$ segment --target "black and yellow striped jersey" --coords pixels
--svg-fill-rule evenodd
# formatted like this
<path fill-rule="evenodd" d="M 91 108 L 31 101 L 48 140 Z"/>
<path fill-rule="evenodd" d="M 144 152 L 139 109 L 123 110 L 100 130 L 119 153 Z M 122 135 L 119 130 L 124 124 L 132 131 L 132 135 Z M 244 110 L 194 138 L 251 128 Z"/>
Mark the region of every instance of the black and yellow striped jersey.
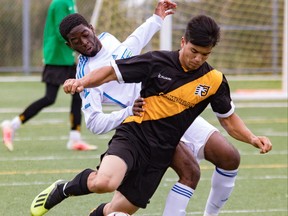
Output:
<path fill-rule="evenodd" d="M 184 133 L 194 120 L 207 106 L 210 102 L 213 111 L 222 114 L 228 113 L 232 108 L 229 86 L 223 74 L 212 67 L 206 62 L 196 70 L 185 72 L 180 64 L 178 51 L 154 51 L 126 59 L 116 60 L 116 64 L 112 63 L 120 82 L 123 81 L 127 83 L 136 82 L 142 82 L 141 96 L 145 99 L 145 111 L 142 117 L 136 116 L 130 116 L 117 128 L 116 132 L 125 136 L 134 144 L 142 156 L 152 163 L 167 166 L 169 163 L 175 148 Z"/>

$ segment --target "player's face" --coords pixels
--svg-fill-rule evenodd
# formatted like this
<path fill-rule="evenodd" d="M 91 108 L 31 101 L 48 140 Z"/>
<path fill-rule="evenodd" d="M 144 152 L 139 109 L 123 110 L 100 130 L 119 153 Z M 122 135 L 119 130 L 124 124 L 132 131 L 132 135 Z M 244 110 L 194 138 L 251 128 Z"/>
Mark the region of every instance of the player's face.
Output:
<path fill-rule="evenodd" d="M 182 38 L 181 41 L 181 49 L 179 53 L 179 59 L 182 66 L 183 67 L 187 70 L 195 70 L 199 68 L 208 58 L 212 50 L 212 47 L 203 47 L 195 45 L 189 42 L 186 42 L 184 38 Z"/>
<path fill-rule="evenodd" d="M 95 34 L 94 30 L 92 26 L 88 27 L 81 24 L 82 25 L 75 26 L 70 32 L 67 36 L 68 40 L 67 45 L 73 49 L 81 54 L 86 56 L 91 57 L 95 56 L 100 50 L 102 46 L 101 42 L 98 39 Z"/>

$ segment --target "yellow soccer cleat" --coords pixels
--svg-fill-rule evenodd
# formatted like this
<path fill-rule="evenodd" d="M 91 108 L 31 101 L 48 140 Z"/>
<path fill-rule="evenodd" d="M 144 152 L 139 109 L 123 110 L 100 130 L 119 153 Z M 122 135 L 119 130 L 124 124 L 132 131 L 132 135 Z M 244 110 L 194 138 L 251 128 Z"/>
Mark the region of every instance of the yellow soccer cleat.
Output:
<path fill-rule="evenodd" d="M 65 199 L 63 192 L 59 191 L 59 186 L 64 184 L 68 181 L 60 180 L 58 180 L 55 182 L 43 191 L 36 196 L 33 201 L 30 208 L 31 214 L 33 216 L 41 216 L 48 212 L 51 208 L 58 204 Z"/>

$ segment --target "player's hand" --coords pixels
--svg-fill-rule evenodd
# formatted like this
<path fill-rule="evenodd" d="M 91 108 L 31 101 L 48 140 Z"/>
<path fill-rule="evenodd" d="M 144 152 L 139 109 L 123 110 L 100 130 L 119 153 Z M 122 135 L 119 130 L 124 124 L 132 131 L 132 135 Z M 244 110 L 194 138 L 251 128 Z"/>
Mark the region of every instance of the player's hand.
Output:
<path fill-rule="evenodd" d="M 78 92 L 79 93 L 83 91 L 84 90 L 84 86 L 82 85 L 81 80 L 75 79 L 68 79 L 64 82 L 63 89 L 66 94 L 75 94 L 75 92 Z"/>
<path fill-rule="evenodd" d="M 176 13 L 175 12 L 176 7 L 177 9 L 177 5 L 176 3 L 169 0 L 159 0 L 159 1 L 155 9 L 155 12 L 154 13 L 159 16 L 164 20 L 164 18 L 168 15 Z"/>
<path fill-rule="evenodd" d="M 272 150 L 272 144 L 268 137 L 262 136 L 258 136 L 253 139 L 252 144 L 256 147 L 260 149 L 260 153 L 263 154 L 267 153 Z"/>
<path fill-rule="evenodd" d="M 134 102 L 132 109 L 133 113 L 133 115 L 138 116 L 142 116 L 144 111 L 146 110 L 143 107 L 145 104 L 144 98 L 138 97 L 140 98 L 137 98 Z"/>

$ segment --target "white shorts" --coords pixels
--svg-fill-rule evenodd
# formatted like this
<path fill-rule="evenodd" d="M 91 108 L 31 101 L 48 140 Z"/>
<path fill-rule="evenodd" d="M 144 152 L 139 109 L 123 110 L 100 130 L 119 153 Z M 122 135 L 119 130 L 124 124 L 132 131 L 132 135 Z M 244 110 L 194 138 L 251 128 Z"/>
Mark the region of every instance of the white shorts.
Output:
<path fill-rule="evenodd" d="M 198 163 L 203 159 L 204 159 L 204 147 L 207 141 L 213 132 L 218 131 L 220 131 L 215 127 L 213 126 L 201 117 L 199 115 L 186 131 L 184 135 L 182 136 L 181 141 L 183 142 L 190 148 Z"/>

